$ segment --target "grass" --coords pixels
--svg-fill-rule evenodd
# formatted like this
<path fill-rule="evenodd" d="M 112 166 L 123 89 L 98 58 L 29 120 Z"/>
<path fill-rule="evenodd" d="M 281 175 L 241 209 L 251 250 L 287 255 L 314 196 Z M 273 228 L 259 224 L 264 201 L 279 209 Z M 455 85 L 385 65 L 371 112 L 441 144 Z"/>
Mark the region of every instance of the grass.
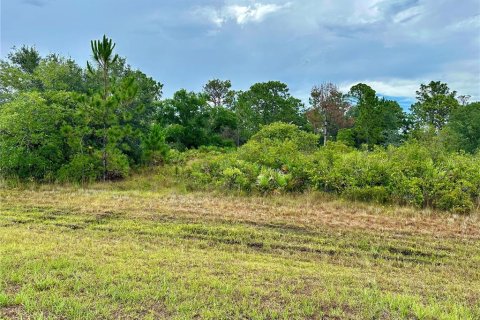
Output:
<path fill-rule="evenodd" d="M 0 318 L 13 319 L 171 319 L 412 319 L 480 319 L 480 225 L 478 215 L 461 216 L 394 207 L 382 207 L 341 201 L 315 194 L 293 196 L 247 197 L 188 192 L 157 175 L 145 178 L 141 176 L 123 182 L 92 185 L 86 188 L 49 186 L 22 189 L 0 188 Z"/>

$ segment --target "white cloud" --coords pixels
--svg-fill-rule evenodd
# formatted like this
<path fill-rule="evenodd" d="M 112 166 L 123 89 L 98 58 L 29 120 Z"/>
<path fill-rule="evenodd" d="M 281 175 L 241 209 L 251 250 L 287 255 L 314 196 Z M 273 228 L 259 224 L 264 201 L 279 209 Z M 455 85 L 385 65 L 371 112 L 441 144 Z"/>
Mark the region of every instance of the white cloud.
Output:
<path fill-rule="evenodd" d="M 480 79 L 471 73 L 459 71 L 450 73 L 448 75 L 442 74 L 437 74 L 425 77 L 410 79 L 392 78 L 388 79 L 372 80 L 365 79 L 352 82 L 344 82 L 339 85 L 340 89 L 344 92 L 348 92 L 352 86 L 358 83 L 365 83 L 371 87 L 379 94 L 384 96 L 397 97 L 411 99 L 415 99 L 416 93 L 422 83 L 426 84 L 432 81 L 441 81 L 447 83 L 451 90 L 456 90 L 458 95 L 467 94 L 471 95 L 471 100 L 476 101 L 480 99 L 480 96 L 477 96 L 478 90 L 476 87 Z"/>
<path fill-rule="evenodd" d="M 405 22 L 414 18 L 418 16 L 423 13 L 423 8 L 420 6 L 415 6 L 399 12 L 394 15 L 393 20 L 394 23 L 400 23 Z"/>
<path fill-rule="evenodd" d="M 197 8 L 193 13 L 207 18 L 212 23 L 218 27 L 220 27 L 228 21 L 233 21 L 239 25 L 244 25 L 253 22 L 257 23 L 263 21 L 267 16 L 290 6 L 290 2 L 282 4 L 265 3 L 255 3 L 247 5 L 233 4 L 225 5 L 219 8 L 205 7 Z"/>
<path fill-rule="evenodd" d="M 358 83 L 364 83 L 368 85 L 374 89 L 377 93 L 382 95 L 396 97 L 406 97 L 411 98 L 415 97 L 415 91 L 418 90 L 419 84 L 422 83 L 422 80 L 414 79 L 410 80 L 406 79 L 397 79 L 375 80 L 371 80 L 366 79 L 353 82 L 345 82 L 340 85 L 340 89 L 344 92 L 348 92 L 352 86 Z"/>
<path fill-rule="evenodd" d="M 453 30 L 458 30 L 473 29 L 477 28 L 476 29 L 480 28 L 480 15 L 476 15 L 471 17 L 449 25 L 448 29 Z"/>

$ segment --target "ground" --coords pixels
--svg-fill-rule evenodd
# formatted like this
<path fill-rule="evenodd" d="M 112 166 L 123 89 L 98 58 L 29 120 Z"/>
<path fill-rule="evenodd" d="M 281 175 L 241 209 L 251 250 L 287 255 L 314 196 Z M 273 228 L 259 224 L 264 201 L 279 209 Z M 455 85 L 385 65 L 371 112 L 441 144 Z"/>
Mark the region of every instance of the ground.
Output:
<path fill-rule="evenodd" d="M 0 188 L 0 318 L 15 319 L 237 319 L 480 319 L 480 220 L 478 214 L 463 216 L 404 208 L 351 203 L 313 193 L 294 196 L 277 195 L 268 197 L 242 196 L 189 192 L 175 188 L 135 188 L 133 181 L 77 187 L 40 186 L 29 188 Z"/>

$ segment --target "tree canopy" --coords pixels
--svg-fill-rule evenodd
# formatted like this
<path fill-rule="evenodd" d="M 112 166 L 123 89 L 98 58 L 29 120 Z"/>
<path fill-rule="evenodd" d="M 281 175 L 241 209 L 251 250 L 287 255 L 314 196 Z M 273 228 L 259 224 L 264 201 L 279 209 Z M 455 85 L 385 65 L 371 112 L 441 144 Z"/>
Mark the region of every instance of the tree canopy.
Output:
<path fill-rule="evenodd" d="M 91 42 L 92 58 L 83 69 L 74 59 L 54 54 L 43 56 L 33 47 L 25 46 L 13 49 L 6 59 L 0 61 L 0 176 L 39 181 L 82 181 L 118 179 L 127 176 L 132 169 L 148 165 L 160 165 L 168 161 L 171 149 L 183 150 L 205 146 L 228 148 L 239 147 L 250 141 L 249 148 L 256 148 L 260 138 L 268 134 L 275 154 L 283 148 L 291 148 L 292 152 L 305 149 L 304 142 L 308 140 L 308 150 L 312 149 L 311 144 L 327 146 L 336 141 L 349 148 L 360 148 L 366 144 L 368 150 L 416 142 L 432 148 L 457 152 L 476 153 L 480 148 L 480 104 L 476 102 L 468 103 L 468 96 L 460 96 L 445 83 L 437 81 L 421 84 L 410 113 L 404 111 L 397 102 L 378 95 L 369 85 L 360 83 L 353 86 L 347 94 L 331 82 L 312 87 L 308 109 L 302 101 L 291 94 L 287 84 L 279 81 L 256 82 L 246 91 L 234 91 L 230 79 L 210 79 L 199 92 L 180 89 L 171 97 L 163 98 L 163 84 L 130 66 L 125 59 L 116 53 L 114 41 L 105 36 Z M 275 156 L 269 155 L 269 159 L 275 162 Z M 286 136 L 273 138 L 273 134 Z"/>

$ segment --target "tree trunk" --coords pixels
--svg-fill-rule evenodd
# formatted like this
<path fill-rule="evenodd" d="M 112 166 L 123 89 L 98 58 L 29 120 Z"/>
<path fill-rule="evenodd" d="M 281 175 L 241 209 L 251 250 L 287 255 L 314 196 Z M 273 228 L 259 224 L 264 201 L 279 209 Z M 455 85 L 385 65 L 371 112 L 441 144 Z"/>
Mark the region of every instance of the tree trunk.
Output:
<path fill-rule="evenodd" d="M 103 125 L 103 152 L 102 156 L 103 168 L 103 179 L 104 183 L 106 181 L 107 171 L 107 129 L 106 131 L 107 123 L 107 102 L 108 78 L 108 71 L 106 67 L 103 68 L 104 92 L 103 98 L 104 102 L 104 106 Z"/>
<path fill-rule="evenodd" d="M 106 150 L 107 142 L 106 125 L 104 121 L 103 136 L 103 153 L 102 157 L 103 167 L 103 179 L 104 183 L 106 181 L 107 169 L 107 152 Z"/>
<path fill-rule="evenodd" d="M 324 142 L 324 146 L 326 146 L 327 140 L 327 122 L 325 119 L 323 128 Z"/>

